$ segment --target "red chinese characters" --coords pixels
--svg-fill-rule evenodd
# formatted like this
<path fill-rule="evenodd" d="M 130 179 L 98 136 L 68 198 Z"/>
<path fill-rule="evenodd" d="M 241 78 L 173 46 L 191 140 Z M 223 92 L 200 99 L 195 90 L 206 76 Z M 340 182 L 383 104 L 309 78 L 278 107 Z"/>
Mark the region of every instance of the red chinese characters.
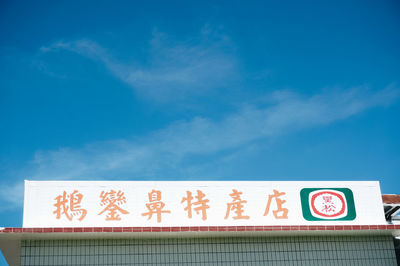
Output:
<path fill-rule="evenodd" d="M 287 219 L 288 217 L 288 209 L 283 207 L 282 205 L 287 201 L 285 200 L 283 200 L 279 198 L 287 193 L 283 192 L 280 192 L 276 190 L 273 190 L 274 194 L 269 195 L 267 205 L 264 214 L 264 216 L 267 216 L 269 212 L 271 205 L 273 199 L 275 199 L 277 209 L 272 211 L 273 214 L 276 219 Z"/>
<path fill-rule="evenodd" d="M 228 219 L 230 215 L 230 213 L 232 210 L 235 214 L 232 218 L 236 220 L 237 219 L 249 219 L 250 217 L 246 215 L 243 215 L 244 210 L 243 210 L 245 202 L 246 204 L 247 202 L 246 200 L 242 200 L 241 197 L 242 192 L 240 192 L 235 189 L 232 189 L 233 193 L 229 194 L 232 198 L 234 200 L 230 203 L 227 203 L 227 209 L 226 214 L 224 219 Z"/>
<path fill-rule="evenodd" d="M 197 189 L 197 194 L 195 197 L 197 201 L 192 202 L 194 201 L 193 200 L 192 192 L 188 191 L 186 191 L 187 195 L 186 197 L 183 197 L 181 203 L 187 202 L 187 206 L 183 209 L 188 212 L 188 218 L 192 219 L 192 207 L 198 215 L 200 212 L 201 211 L 202 220 L 207 220 L 207 214 L 206 210 L 211 207 L 206 204 L 210 201 L 209 200 L 204 198 L 206 196 L 202 191 L 198 190 Z M 193 208 L 193 205 L 198 206 Z"/>
<path fill-rule="evenodd" d="M 140 217 L 146 217 L 135 221 L 142 221 L 154 219 L 158 223 L 162 222 L 165 214 L 175 213 L 174 220 L 182 219 L 183 220 L 191 219 L 196 215 L 204 221 L 210 220 L 214 223 L 218 219 L 247 220 L 254 216 L 263 217 L 261 216 L 264 207 L 260 200 L 266 199 L 264 195 L 250 195 L 249 202 L 242 198 L 243 192 L 233 188 L 230 194 L 231 200 L 226 203 L 219 201 L 217 196 L 214 204 L 220 205 L 210 211 L 210 199 L 206 196 L 207 191 L 198 189 L 193 191 L 186 190 L 184 196 L 179 197 L 177 193 L 174 198 L 168 199 L 168 207 L 162 199 L 162 191 L 153 189 L 148 194 L 148 201 L 143 202 L 143 195 L 140 195 L 133 204 L 144 204 L 147 210 L 137 215 Z M 76 220 L 80 221 L 84 220 L 90 210 L 88 206 L 94 207 L 94 213 L 85 220 L 95 221 L 95 215 L 102 215 L 106 221 L 112 221 L 117 222 L 131 213 L 126 207 L 127 201 L 125 191 L 111 189 L 109 190 L 103 190 L 97 195 L 100 199 L 99 204 L 101 208 L 97 210 L 96 204 L 82 206 L 83 194 L 76 190 L 71 193 L 66 191 L 54 198 L 56 202 L 52 205 L 56 208 L 53 212 L 58 220 L 64 218 L 70 221 Z M 288 219 L 289 210 L 286 206 L 286 193 L 273 189 L 273 193 L 267 195 L 264 216 L 272 215 L 276 219 Z M 325 191 L 317 194 L 312 198 L 313 202 L 317 200 L 319 212 L 326 216 L 333 215 L 337 213 L 342 214 L 344 208 L 336 198 L 334 193 Z M 179 201 L 184 211 L 179 211 Z M 254 222 L 258 222 L 258 218 L 254 217 Z M 178 208 L 171 211 L 169 207 Z M 225 217 L 224 214 L 224 206 L 226 206 Z M 88 202 L 95 202 L 92 198 Z M 138 219 L 131 216 L 129 219 Z M 213 217 L 207 217 L 212 213 Z M 211 191 L 208 195 L 213 195 Z M 248 205 L 253 203 L 257 205 Z"/>
<path fill-rule="evenodd" d="M 73 192 L 69 194 L 65 191 L 64 191 L 62 195 L 60 195 L 55 198 L 56 202 L 53 206 L 57 207 L 53 214 L 56 214 L 56 219 L 60 219 L 63 214 L 69 221 L 73 221 L 73 218 L 77 217 L 79 221 L 82 221 L 85 217 L 87 213 L 87 210 L 81 207 L 81 203 L 83 196 L 82 194 L 77 191 L 79 190 L 74 190 Z"/>
<path fill-rule="evenodd" d="M 171 211 L 169 210 L 163 210 L 164 206 L 165 208 L 165 203 L 161 201 L 161 191 L 152 189 L 152 192 L 148 193 L 149 203 L 145 204 L 149 212 L 143 213 L 142 212 L 142 216 L 148 216 L 148 220 L 150 220 L 154 214 L 157 216 L 157 222 L 160 223 L 162 219 L 162 213 L 171 213 Z"/>
<path fill-rule="evenodd" d="M 111 190 L 108 192 L 102 191 L 100 195 L 101 200 L 100 205 L 106 207 L 97 215 L 100 215 L 106 212 L 107 213 L 106 218 L 107 221 L 120 220 L 121 220 L 120 214 L 129 214 L 129 212 L 120 206 L 126 203 L 126 197 L 124 196 L 124 192 L 120 191 L 120 190 L 117 192 L 113 190 Z"/>
<path fill-rule="evenodd" d="M 326 195 L 328 196 L 323 196 L 323 207 L 322 211 L 328 213 L 335 213 L 336 206 L 332 200 L 332 196 L 330 195 Z"/>

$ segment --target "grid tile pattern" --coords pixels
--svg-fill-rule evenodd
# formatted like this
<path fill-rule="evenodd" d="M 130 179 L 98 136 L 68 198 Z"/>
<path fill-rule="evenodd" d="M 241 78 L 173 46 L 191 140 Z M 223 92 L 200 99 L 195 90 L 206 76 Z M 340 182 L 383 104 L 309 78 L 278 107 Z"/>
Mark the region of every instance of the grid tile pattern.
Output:
<path fill-rule="evenodd" d="M 180 227 L 61 227 L 29 228 L 28 227 L 18 228 L 8 227 L 0 230 L 0 233 L 62 233 L 101 232 L 105 233 L 116 232 L 193 232 L 216 232 L 225 231 L 229 232 L 250 231 L 360 231 L 372 231 L 370 230 L 379 231 L 385 230 L 386 231 L 400 230 L 400 225 L 386 224 L 388 225 L 321 225 L 317 226 L 307 225 L 273 226 L 202 226 Z"/>
<path fill-rule="evenodd" d="M 299 236 L 295 237 L 241 237 L 207 238 L 155 239 L 112 239 L 82 240 L 22 240 L 21 255 L 21 265 L 194 265 L 275 265 L 358 265 L 362 266 L 375 265 L 397 265 L 392 237 L 386 236 Z"/>

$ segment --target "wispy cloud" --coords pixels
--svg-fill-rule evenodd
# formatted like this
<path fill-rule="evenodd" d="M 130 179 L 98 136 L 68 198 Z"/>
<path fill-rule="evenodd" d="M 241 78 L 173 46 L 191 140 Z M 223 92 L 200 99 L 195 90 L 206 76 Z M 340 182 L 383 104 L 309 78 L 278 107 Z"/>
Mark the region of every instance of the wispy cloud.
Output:
<path fill-rule="evenodd" d="M 7 210 L 14 209 L 21 206 L 23 202 L 24 194 L 23 196 L 24 186 L 22 179 L 18 182 L 13 184 L 6 185 L 8 184 L 2 184 L 0 191 L 0 213 Z"/>
<path fill-rule="evenodd" d="M 42 54 L 54 53 L 61 51 L 69 51 L 103 64 L 114 76 L 132 87 L 137 93 L 159 101 L 167 101 L 172 99 L 183 98 L 189 95 L 197 95 L 233 82 L 236 75 L 236 60 L 232 53 L 232 48 L 228 38 L 222 34 L 217 34 L 206 26 L 197 37 L 184 41 L 173 40 L 161 32 L 154 30 L 153 37 L 149 42 L 149 49 L 148 60 L 138 59 L 134 62 L 124 63 L 117 59 L 105 48 L 94 41 L 87 39 L 68 41 L 61 40 L 40 49 Z"/>
<path fill-rule="evenodd" d="M 386 106 L 392 104 L 400 95 L 400 89 L 390 87 L 374 92 L 364 87 L 332 92 L 328 91 L 309 97 L 302 96 L 289 91 L 278 91 L 269 95 L 268 100 L 262 105 L 249 105 L 243 106 L 233 113 L 218 121 L 213 120 L 203 117 L 196 117 L 188 121 L 178 121 L 161 130 L 152 133 L 146 137 L 142 138 L 91 143 L 79 149 L 65 148 L 49 151 L 37 151 L 32 163 L 33 167 L 29 177 L 35 179 L 85 179 L 137 177 L 162 177 L 167 173 L 173 172 L 177 177 L 182 175 L 185 169 L 194 166 L 184 160 L 191 156 L 196 155 L 218 156 L 219 153 L 233 153 L 259 140 L 274 138 L 300 130 L 325 125 L 351 117 L 373 107 Z M 7 193 L 3 191 L 1 195 L 1 201 L 8 201 Z"/>

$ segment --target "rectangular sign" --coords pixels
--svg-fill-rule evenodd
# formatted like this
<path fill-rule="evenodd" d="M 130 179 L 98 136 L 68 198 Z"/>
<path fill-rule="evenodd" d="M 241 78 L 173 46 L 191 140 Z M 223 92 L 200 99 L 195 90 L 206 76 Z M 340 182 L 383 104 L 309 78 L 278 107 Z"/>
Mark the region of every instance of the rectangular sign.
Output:
<path fill-rule="evenodd" d="M 379 183 L 374 181 L 363 182 L 305 181 L 298 182 L 262 181 L 159 181 L 155 182 L 145 181 L 25 181 L 24 217 L 23 227 L 109 227 L 200 226 L 303 225 L 355 225 L 386 224 L 383 208 Z"/>

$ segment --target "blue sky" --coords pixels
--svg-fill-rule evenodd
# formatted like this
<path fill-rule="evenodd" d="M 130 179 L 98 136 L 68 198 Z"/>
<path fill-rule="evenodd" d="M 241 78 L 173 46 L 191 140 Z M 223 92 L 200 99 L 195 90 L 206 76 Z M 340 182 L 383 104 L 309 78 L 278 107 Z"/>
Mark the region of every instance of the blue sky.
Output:
<path fill-rule="evenodd" d="M 398 1 L 294 1 L 282 2 L 200 1 L 196 2 L 156 1 L 44 1 L 1 1 L 0 10 L 0 226 L 22 226 L 23 180 L 322 180 L 380 180 L 383 193 L 399 193 L 400 154 L 399 125 L 400 103 L 400 5 Z"/>

